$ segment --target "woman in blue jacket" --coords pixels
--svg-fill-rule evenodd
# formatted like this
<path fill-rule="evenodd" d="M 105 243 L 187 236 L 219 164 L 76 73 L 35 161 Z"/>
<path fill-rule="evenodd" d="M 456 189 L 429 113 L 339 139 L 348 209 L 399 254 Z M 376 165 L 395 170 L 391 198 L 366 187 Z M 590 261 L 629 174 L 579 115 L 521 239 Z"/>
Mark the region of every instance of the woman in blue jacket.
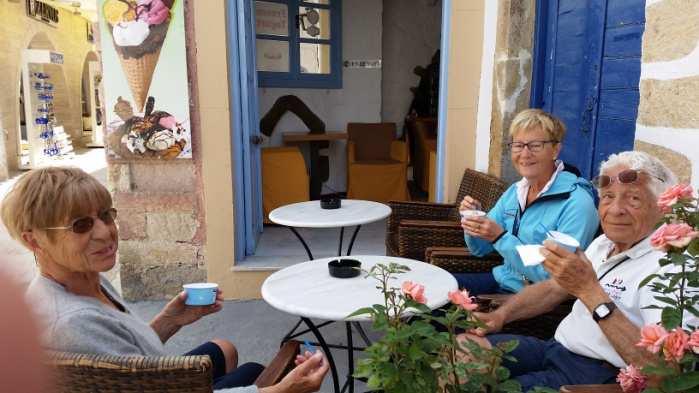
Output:
<path fill-rule="evenodd" d="M 555 230 L 577 238 L 583 251 L 593 239 L 599 225 L 592 185 L 586 180 L 565 170 L 562 162 L 558 158 L 566 127 L 554 116 L 538 109 L 527 109 L 517 115 L 509 128 L 512 140 L 509 144 L 513 166 L 523 179 L 510 186 L 486 216 L 462 218 L 461 223 L 465 233 L 465 242 L 472 255 L 482 256 L 496 250 L 503 258 L 505 263 L 494 268 L 492 273 L 469 273 L 455 274 L 460 286 L 474 295 L 501 292 L 519 292 L 527 283 L 546 280 L 549 276 L 542 265 L 524 266 L 516 250 L 516 245 L 540 244 L 545 240 L 547 231 Z M 471 209 L 482 210 L 481 202 L 467 195 L 460 205 L 460 210 Z"/>

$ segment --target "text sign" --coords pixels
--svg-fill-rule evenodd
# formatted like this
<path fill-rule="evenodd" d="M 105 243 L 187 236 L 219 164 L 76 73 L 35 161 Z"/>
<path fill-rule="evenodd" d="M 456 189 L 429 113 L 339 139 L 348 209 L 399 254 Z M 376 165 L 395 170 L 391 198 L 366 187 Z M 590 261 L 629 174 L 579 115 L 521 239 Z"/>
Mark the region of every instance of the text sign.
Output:
<path fill-rule="evenodd" d="M 59 14 L 57 9 L 47 4 L 40 1 L 34 0 L 26 0 L 26 11 L 28 16 L 43 22 L 50 24 L 58 24 L 59 20 Z"/>

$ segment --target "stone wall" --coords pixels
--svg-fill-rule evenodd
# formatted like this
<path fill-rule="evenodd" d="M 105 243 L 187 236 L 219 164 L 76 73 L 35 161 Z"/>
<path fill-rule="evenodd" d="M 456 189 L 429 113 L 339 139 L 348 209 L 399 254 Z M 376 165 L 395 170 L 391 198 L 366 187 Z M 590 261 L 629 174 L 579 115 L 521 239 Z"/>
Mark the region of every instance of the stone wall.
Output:
<path fill-rule="evenodd" d="M 66 87 L 64 91 L 55 91 L 57 116 L 59 122 L 71 136 L 75 143 L 79 141 L 82 131 L 81 87 L 83 64 L 89 52 L 95 50 L 94 45 L 86 40 L 86 19 L 59 8 L 59 24 L 53 27 L 26 16 L 25 1 L 21 2 L 3 2 L 0 8 L 0 73 L 0 125 L 0 180 L 7 179 L 9 171 L 17 169 L 17 153 L 19 121 L 19 90 L 21 51 L 27 48 L 34 38 L 41 36 L 41 49 L 52 49 L 64 55 L 63 78 Z"/>
<path fill-rule="evenodd" d="M 187 38 L 188 77 L 190 81 L 190 106 L 193 160 L 155 161 L 132 161 L 108 159 L 108 180 L 119 215 L 120 235 L 119 258 L 123 296 L 128 300 L 163 299 L 170 298 L 180 291 L 184 282 L 206 281 L 207 272 L 204 260 L 204 247 L 206 236 L 203 202 L 201 171 L 200 123 L 196 90 L 196 48 L 194 44 L 194 31 L 191 1 L 185 1 L 185 26 Z"/>
<path fill-rule="evenodd" d="M 684 182 L 691 182 L 695 189 L 699 187 L 699 99 L 699 16 L 699 2 L 695 0 L 649 0 L 646 4 L 646 24 L 643 40 L 639 110 L 637 122 L 635 148 L 656 155 L 672 168 Z"/>
<path fill-rule="evenodd" d="M 518 112 L 529 107 L 531 85 L 534 26 L 536 13 L 535 6 L 535 0 L 498 0 L 497 28 L 493 78 L 493 92 L 491 128 L 489 173 L 499 176 L 508 181 L 512 181 L 519 177 L 512 166 L 506 145 L 508 138 L 508 131 L 511 121 Z"/>

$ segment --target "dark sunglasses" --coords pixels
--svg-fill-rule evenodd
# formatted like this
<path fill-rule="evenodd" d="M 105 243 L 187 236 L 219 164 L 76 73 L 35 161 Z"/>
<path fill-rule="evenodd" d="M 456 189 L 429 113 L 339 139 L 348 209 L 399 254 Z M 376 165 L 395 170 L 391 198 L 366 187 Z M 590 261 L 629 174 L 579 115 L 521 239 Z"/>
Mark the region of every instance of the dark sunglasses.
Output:
<path fill-rule="evenodd" d="M 641 172 L 664 183 L 665 181 L 660 178 L 638 170 L 631 169 L 627 169 L 618 173 L 616 177 L 612 177 L 607 175 L 601 175 L 596 177 L 592 179 L 592 183 L 598 188 L 604 188 L 610 185 L 615 181 L 624 184 L 632 184 L 638 182 L 641 176 Z"/>
<path fill-rule="evenodd" d="M 77 234 L 83 234 L 89 232 L 93 228 L 95 220 L 92 216 L 84 216 L 76 219 L 72 221 L 71 225 L 62 227 L 55 227 L 43 228 L 49 230 L 63 230 L 68 229 Z M 109 225 L 113 224 L 117 216 L 117 210 L 114 208 L 110 208 L 97 213 L 97 218 L 101 220 L 104 224 Z"/>

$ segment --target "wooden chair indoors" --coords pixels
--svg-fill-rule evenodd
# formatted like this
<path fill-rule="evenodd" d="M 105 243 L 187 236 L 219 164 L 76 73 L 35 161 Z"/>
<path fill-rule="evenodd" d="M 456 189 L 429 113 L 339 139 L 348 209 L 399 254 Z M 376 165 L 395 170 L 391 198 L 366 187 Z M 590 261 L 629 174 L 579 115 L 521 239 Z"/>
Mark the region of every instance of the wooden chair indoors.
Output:
<path fill-rule="evenodd" d="M 94 355 L 57 352 L 50 352 L 48 362 L 55 376 L 53 392 L 62 393 L 107 393 L 130 392 L 155 393 L 212 393 L 212 364 L 209 356 L 174 356 L 154 357 Z M 273 385 L 280 381 L 294 365 L 294 360 L 299 351 L 300 342 L 291 340 L 285 343 L 272 361 L 254 383 L 260 388 Z"/>
<path fill-rule="evenodd" d="M 347 152 L 347 198 L 369 200 L 380 202 L 387 202 L 391 200 L 405 201 L 409 199 L 407 183 L 408 150 L 405 141 L 395 140 L 396 130 L 396 123 L 348 123 L 347 128 L 348 135 Z"/>
<path fill-rule="evenodd" d="M 304 158 L 298 147 L 271 147 L 261 149 L 261 170 L 264 223 L 270 223 L 268 216 L 271 211 L 280 206 L 309 200 L 309 176 L 306 167 Z"/>
<path fill-rule="evenodd" d="M 435 164 L 430 162 L 431 153 L 436 153 L 437 137 L 437 118 L 422 118 L 418 117 L 407 120 L 406 124 L 408 132 L 411 137 L 412 150 L 411 151 L 411 164 L 413 168 L 413 176 L 415 183 L 423 192 L 430 192 L 430 182 L 433 175 L 430 169 L 431 165 L 433 168 Z"/>

